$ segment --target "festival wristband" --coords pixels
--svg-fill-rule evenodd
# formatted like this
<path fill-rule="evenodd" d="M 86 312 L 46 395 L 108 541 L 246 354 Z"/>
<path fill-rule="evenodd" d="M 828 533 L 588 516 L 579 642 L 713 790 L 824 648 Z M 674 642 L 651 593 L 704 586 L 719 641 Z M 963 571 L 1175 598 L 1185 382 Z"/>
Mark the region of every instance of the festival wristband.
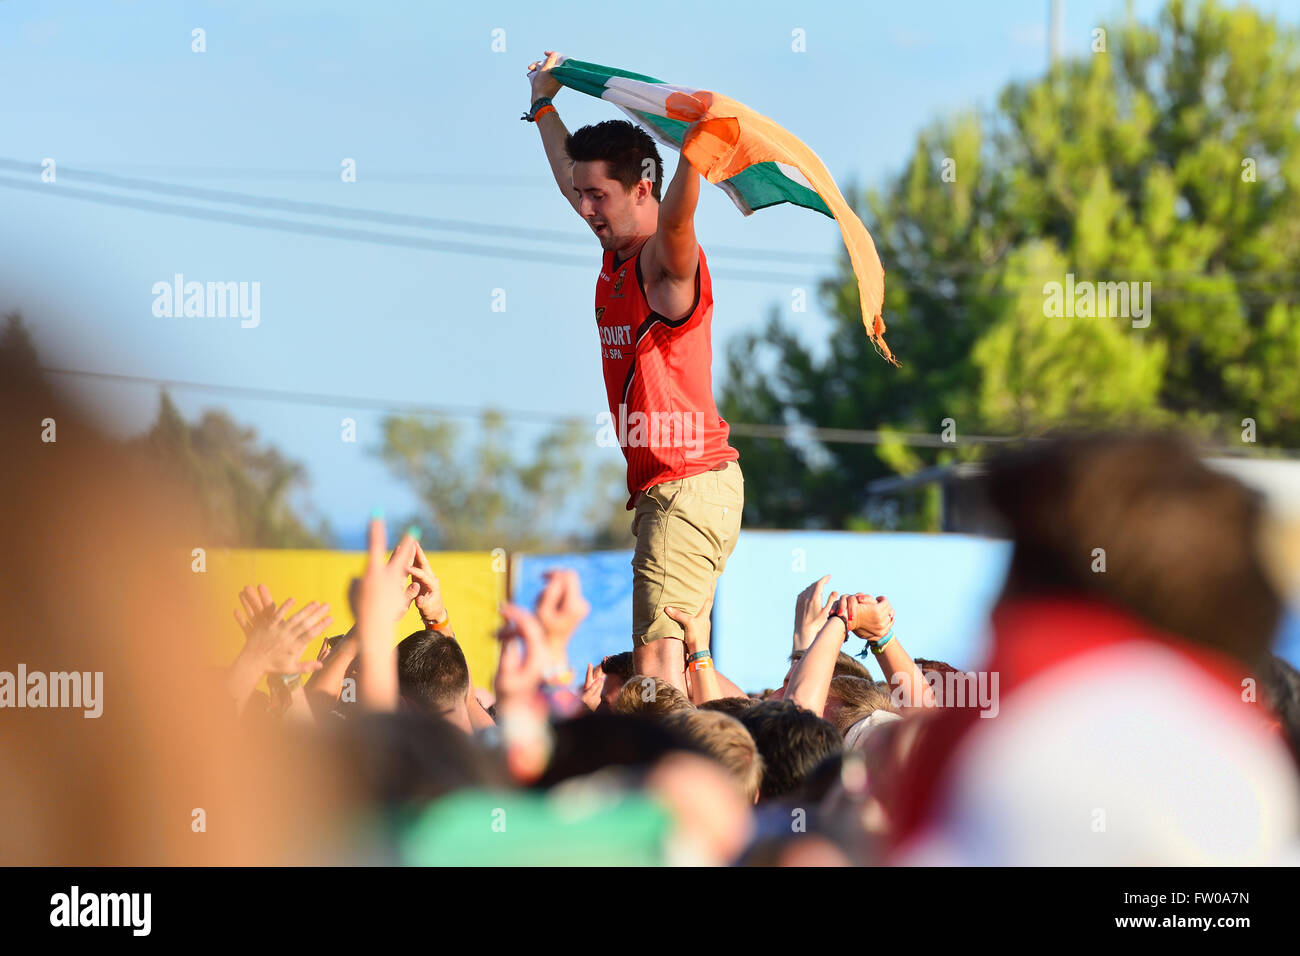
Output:
<path fill-rule="evenodd" d="M 567 687 L 573 683 L 575 675 L 572 669 L 566 666 L 562 669 L 558 667 L 547 670 L 543 675 L 543 680 L 546 685 L 553 687 Z"/>
<path fill-rule="evenodd" d="M 686 669 L 689 671 L 697 671 L 705 669 L 713 669 L 712 658 L 703 658 L 694 661 L 688 664 Z"/>
<path fill-rule="evenodd" d="M 844 625 L 845 631 L 844 640 L 847 641 L 848 636 L 852 631 L 849 620 L 846 614 L 842 612 L 838 612 L 830 615 L 830 619 L 840 619 Z"/>
<path fill-rule="evenodd" d="M 686 662 L 688 663 L 705 658 L 711 658 L 711 653 L 709 649 L 704 649 L 688 654 Z"/>
<path fill-rule="evenodd" d="M 883 651 L 884 647 L 894 638 L 894 628 L 891 626 L 890 630 L 883 637 L 876 641 L 869 641 L 868 645 L 874 653 L 879 654 Z"/>
<path fill-rule="evenodd" d="M 540 97 L 531 105 L 530 110 L 522 115 L 520 119 L 525 121 L 536 122 L 536 118 L 548 107 L 554 111 L 551 98 L 547 97 Z"/>
<path fill-rule="evenodd" d="M 423 623 L 425 624 L 426 630 L 440 630 L 445 629 L 449 625 L 450 617 L 449 612 L 444 607 L 444 614 L 441 620 L 436 622 L 422 616 Z"/>

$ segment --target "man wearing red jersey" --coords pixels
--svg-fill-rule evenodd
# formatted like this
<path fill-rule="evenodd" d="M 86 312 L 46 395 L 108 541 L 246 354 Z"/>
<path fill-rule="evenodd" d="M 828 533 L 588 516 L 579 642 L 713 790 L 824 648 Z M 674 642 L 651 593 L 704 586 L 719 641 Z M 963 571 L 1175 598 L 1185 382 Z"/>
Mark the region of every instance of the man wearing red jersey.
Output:
<path fill-rule="evenodd" d="M 634 510 L 633 654 L 636 673 L 660 677 L 685 691 L 683 627 L 664 611 L 670 607 L 693 617 L 705 604 L 737 541 L 743 506 L 743 480 L 736 450 L 728 444 L 729 425 L 719 417 L 711 390 L 712 289 L 707 260 L 695 237 L 693 218 L 699 195 L 699 174 L 683 156 L 661 199 L 662 160 L 651 136 L 629 122 L 610 120 L 569 134 L 550 100 L 560 88 L 549 72 L 557 57 L 548 50 L 546 60 L 529 65 L 533 102 L 527 117 L 537 125 L 557 184 L 574 209 L 590 226 L 604 249 L 594 302 L 609 412 L 599 440 L 621 446 L 627 459 L 628 510 Z M 691 667 L 712 666 L 707 657 Z"/>

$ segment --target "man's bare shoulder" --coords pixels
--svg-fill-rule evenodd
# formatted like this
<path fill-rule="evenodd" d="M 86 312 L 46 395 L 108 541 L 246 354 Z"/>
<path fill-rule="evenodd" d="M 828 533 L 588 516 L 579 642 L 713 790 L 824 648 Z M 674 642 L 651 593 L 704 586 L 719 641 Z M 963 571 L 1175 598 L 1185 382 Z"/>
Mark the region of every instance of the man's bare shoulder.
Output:
<path fill-rule="evenodd" d="M 672 321 L 684 318 L 692 312 L 695 304 L 695 284 L 699 269 L 698 254 L 695 272 L 688 276 L 675 276 L 667 273 L 658 254 L 657 233 L 648 239 L 641 251 L 641 269 L 643 285 L 647 301 L 652 309 Z"/>

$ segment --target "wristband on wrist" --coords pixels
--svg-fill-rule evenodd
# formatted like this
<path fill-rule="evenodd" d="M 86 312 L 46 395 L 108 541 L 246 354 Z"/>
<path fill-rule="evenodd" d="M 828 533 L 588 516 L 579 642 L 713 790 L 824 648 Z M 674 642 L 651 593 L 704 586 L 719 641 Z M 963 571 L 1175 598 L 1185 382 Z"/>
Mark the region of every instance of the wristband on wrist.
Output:
<path fill-rule="evenodd" d="M 852 633 L 848 616 L 842 612 L 836 612 L 829 617 L 840 620 L 843 622 L 845 630 L 844 640 L 847 641 L 848 636 Z"/>
<path fill-rule="evenodd" d="M 550 687 L 567 687 L 572 684 L 575 678 L 574 671 L 566 666 L 564 668 L 556 667 L 551 668 L 543 673 L 543 680 L 544 684 Z"/>
<path fill-rule="evenodd" d="M 422 617 L 426 630 L 436 630 L 445 628 L 448 626 L 450 618 L 449 612 L 445 607 L 441 621 L 434 621 L 428 618 Z"/>
<path fill-rule="evenodd" d="M 705 649 L 693 652 L 688 655 L 686 661 L 688 663 L 705 658 L 711 658 L 711 653 L 709 649 Z"/>
<path fill-rule="evenodd" d="M 890 630 L 881 638 L 873 642 L 869 641 L 868 644 L 873 653 L 880 654 L 884 648 L 894 637 L 894 628 L 891 626 Z"/>
<path fill-rule="evenodd" d="M 550 97 L 539 97 L 531 106 L 529 111 L 523 114 L 520 118 L 522 120 L 535 123 L 540 115 L 545 112 L 547 108 L 553 111 L 555 110 Z"/>
<path fill-rule="evenodd" d="M 705 657 L 690 662 L 687 666 L 687 671 L 696 671 L 713 668 L 713 663 L 711 657 Z"/>

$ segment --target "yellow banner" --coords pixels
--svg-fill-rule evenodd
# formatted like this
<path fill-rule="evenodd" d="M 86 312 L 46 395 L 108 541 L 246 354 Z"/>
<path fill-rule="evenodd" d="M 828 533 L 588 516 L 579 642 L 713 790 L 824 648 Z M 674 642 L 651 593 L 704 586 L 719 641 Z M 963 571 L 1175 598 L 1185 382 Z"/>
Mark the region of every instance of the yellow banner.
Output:
<path fill-rule="evenodd" d="M 291 596 L 295 601 L 292 611 L 314 601 L 329 603 L 333 622 L 323 637 L 312 642 L 303 659 L 314 660 L 324 637 L 347 633 L 353 623 L 348 600 L 348 583 L 365 569 L 365 552 L 263 549 L 212 550 L 207 553 L 207 573 L 213 596 L 228 603 L 229 642 L 213 650 L 215 666 L 227 666 L 240 651 L 244 639 L 232 612 L 241 608 L 237 593 L 246 585 L 266 585 L 278 605 Z M 500 619 L 497 608 L 506 598 L 506 555 L 500 551 L 429 553 L 429 560 L 438 578 L 454 632 L 466 656 L 474 685 L 491 689 L 499 652 L 495 635 Z M 394 628 L 394 644 L 423 626 L 414 605 Z"/>

